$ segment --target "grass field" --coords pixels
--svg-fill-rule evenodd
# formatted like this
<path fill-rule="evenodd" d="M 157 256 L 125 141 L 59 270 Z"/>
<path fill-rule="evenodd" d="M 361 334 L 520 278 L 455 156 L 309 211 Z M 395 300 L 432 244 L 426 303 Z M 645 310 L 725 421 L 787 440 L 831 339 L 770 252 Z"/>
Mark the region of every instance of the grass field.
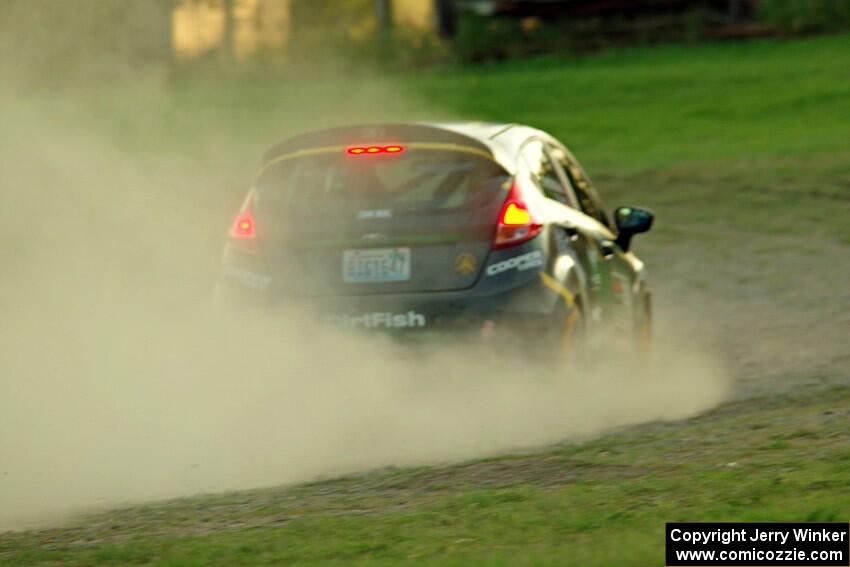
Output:
<path fill-rule="evenodd" d="M 644 204 L 658 212 L 657 229 L 636 244 L 652 271 L 660 317 L 687 308 L 691 321 L 703 322 L 736 382 L 732 400 L 707 414 L 684 422 L 648 424 L 581 443 L 572 442 L 458 465 L 382 471 L 299 486 L 204 496 L 123 509 L 74 520 L 64 527 L 0 534 L 0 565 L 64 564 L 245 565 L 658 565 L 662 562 L 664 521 L 850 521 L 850 262 L 850 35 L 798 40 L 624 49 L 576 60 L 540 59 L 466 69 L 304 84 L 275 79 L 218 86 L 207 81 L 179 82 L 168 88 L 157 105 L 139 104 L 139 114 L 125 111 L 147 93 L 95 92 L 67 121 L 80 125 L 95 116 L 111 115 L 107 134 L 117 147 L 147 159 L 155 171 L 167 171 L 170 162 L 161 159 L 162 139 L 179 159 L 194 163 L 208 197 L 197 198 L 209 215 L 226 223 L 263 148 L 289 132 L 342 121 L 459 118 L 530 123 L 561 137 L 584 163 L 609 204 Z"/>
<path fill-rule="evenodd" d="M 159 157 L 165 148 L 194 159 L 205 168 L 213 161 L 237 204 L 262 152 L 276 141 L 294 132 L 342 123 L 400 120 L 466 119 L 525 123 L 548 130 L 568 145 L 602 186 L 634 181 L 636 197 L 644 198 L 642 184 L 662 184 L 649 195 L 653 204 L 688 198 L 693 219 L 703 222 L 709 214 L 722 213 L 723 221 L 745 227 L 754 221 L 773 231 L 819 231 L 844 243 L 850 242 L 850 229 L 844 219 L 828 213 L 833 202 L 846 202 L 850 172 L 850 121 L 849 35 L 839 35 L 804 40 L 751 42 L 613 50 L 582 59 L 540 58 L 473 68 L 437 70 L 390 77 L 364 71 L 357 78 L 304 82 L 279 77 L 222 83 L 201 79 L 180 81 L 162 91 L 141 81 L 136 89 L 100 87 L 63 101 L 50 94 L 41 103 L 67 108 L 70 122 L 88 130 L 92 121 L 108 125 L 110 145 Z M 788 198 L 811 196 L 801 213 L 804 224 L 788 223 Z"/>
<path fill-rule="evenodd" d="M 639 428 L 577 446 L 555 447 L 538 452 L 446 468 L 391 471 L 301 486 L 290 490 L 267 490 L 183 500 L 118 511 L 90 518 L 78 528 L 5 536 L 0 547 L 0 563 L 26 565 L 65 560 L 68 564 L 245 565 L 305 564 L 396 565 L 654 565 L 663 557 L 663 533 L 665 521 L 844 521 L 850 508 L 850 446 L 846 431 L 850 393 L 844 387 L 807 395 L 732 404 L 688 423 Z"/>

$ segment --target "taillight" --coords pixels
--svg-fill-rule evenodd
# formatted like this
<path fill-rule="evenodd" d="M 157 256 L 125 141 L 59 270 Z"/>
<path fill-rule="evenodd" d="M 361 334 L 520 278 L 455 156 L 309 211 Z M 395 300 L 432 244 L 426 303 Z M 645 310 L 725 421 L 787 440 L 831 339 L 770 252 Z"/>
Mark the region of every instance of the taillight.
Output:
<path fill-rule="evenodd" d="M 542 225 L 536 222 L 523 199 L 515 182 L 504 203 L 500 212 L 492 249 L 499 249 L 514 246 L 527 241 L 536 236 L 542 230 Z"/>
<path fill-rule="evenodd" d="M 239 212 L 234 222 L 231 232 L 232 237 L 241 239 L 246 238 L 252 238 L 256 236 L 256 226 L 253 214 L 253 190 L 248 195 Z"/>

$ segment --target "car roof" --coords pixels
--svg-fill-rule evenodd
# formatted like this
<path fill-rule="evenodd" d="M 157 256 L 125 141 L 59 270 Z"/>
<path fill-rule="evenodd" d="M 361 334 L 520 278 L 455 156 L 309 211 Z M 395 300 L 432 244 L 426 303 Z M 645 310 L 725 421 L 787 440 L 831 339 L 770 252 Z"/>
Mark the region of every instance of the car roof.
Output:
<path fill-rule="evenodd" d="M 552 139 L 548 134 L 527 126 L 509 123 L 458 121 L 456 122 L 430 122 L 383 124 L 362 124 L 321 129 L 300 134 L 278 143 L 267 152 L 263 160 L 264 165 L 269 163 L 285 153 L 325 143 L 330 139 L 341 140 L 344 144 L 356 139 L 362 139 L 362 133 L 372 130 L 396 132 L 415 137 L 422 135 L 448 142 L 461 143 L 489 151 L 495 161 L 511 174 L 516 172 L 516 154 L 521 144 L 530 137 L 537 136 Z"/>
<path fill-rule="evenodd" d="M 511 173 L 515 173 L 516 163 L 516 156 L 521 146 L 530 138 L 534 137 L 541 138 L 548 141 L 557 142 L 552 136 L 541 130 L 520 124 L 510 123 L 468 122 L 452 122 L 438 123 L 434 122 L 425 125 L 458 133 L 481 142 L 493 152 L 493 158 Z"/>
<path fill-rule="evenodd" d="M 422 124 L 435 128 L 442 129 L 458 133 L 477 140 L 487 145 L 498 143 L 508 150 L 515 151 L 530 137 L 538 136 L 548 139 L 553 138 L 544 132 L 528 126 L 514 123 L 503 123 L 463 121 L 465 122 L 430 122 Z"/>
<path fill-rule="evenodd" d="M 509 123 L 483 122 L 464 121 L 462 122 L 424 122 L 423 125 L 453 131 L 463 135 L 483 141 L 493 138 L 516 125 Z"/>

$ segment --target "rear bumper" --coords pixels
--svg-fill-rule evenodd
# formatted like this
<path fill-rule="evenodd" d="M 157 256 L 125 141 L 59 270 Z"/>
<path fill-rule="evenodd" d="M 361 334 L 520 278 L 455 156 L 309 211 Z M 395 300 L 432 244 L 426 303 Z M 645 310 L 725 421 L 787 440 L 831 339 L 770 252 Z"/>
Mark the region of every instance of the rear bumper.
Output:
<path fill-rule="evenodd" d="M 405 334 L 435 330 L 478 330 L 507 319 L 514 328 L 538 324 L 555 308 L 561 298 L 544 280 L 547 276 L 547 258 L 536 241 L 525 245 L 492 252 L 476 284 L 466 289 L 449 291 L 347 295 L 292 296 L 276 289 L 272 282 L 262 275 L 226 264 L 221 287 L 226 303 L 272 311 L 293 305 L 306 306 L 322 320 L 336 326 L 353 330 L 386 331 Z"/>
<path fill-rule="evenodd" d="M 538 316 L 545 311 L 544 305 L 535 300 L 542 291 L 538 274 L 529 274 L 528 280 L 507 288 L 483 291 L 478 286 L 465 290 L 450 292 L 438 292 L 372 296 L 322 298 L 317 306 L 325 315 L 326 321 L 346 328 L 406 330 L 450 327 L 454 328 L 479 327 L 486 321 L 500 319 L 505 316 L 532 317 Z"/>
<path fill-rule="evenodd" d="M 510 285 L 487 289 L 480 284 L 466 290 L 399 294 L 293 297 L 262 289 L 262 277 L 242 275 L 238 277 L 252 277 L 260 286 L 247 286 L 228 277 L 223 280 L 222 289 L 225 302 L 235 306 L 273 311 L 294 304 L 307 307 L 328 323 L 348 329 L 405 331 L 430 329 L 436 327 L 457 327 L 480 326 L 485 321 L 499 319 L 504 316 L 538 317 L 551 311 L 556 295 L 543 284 L 539 270 L 535 270 L 518 282 L 514 281 Z"/>

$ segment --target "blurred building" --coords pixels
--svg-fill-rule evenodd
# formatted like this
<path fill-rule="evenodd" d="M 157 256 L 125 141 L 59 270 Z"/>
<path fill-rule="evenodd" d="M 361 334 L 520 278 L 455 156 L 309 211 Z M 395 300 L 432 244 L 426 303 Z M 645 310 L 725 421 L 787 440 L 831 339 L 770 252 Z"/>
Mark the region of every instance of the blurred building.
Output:
<path fill-rule="evenodd" d="M 179 0 L 174 7 L 171 24 L 173 49 L 178 58 L 189 59 L 220 51 L 226 44 L 231 53 L 238 59 L 248 58 L 264 50 L 271 51 L 280 50 L 285 47 L 291 28 L 291 0 Z"/>
<path fill-rule="evenodd" d="M 172 43 L 174 52 L 179 59 L 191 59 L 219 52 L 225 45 L 236 59 L 246 59 L 261 53 L 285 52 L 287 43 L 296 24 L 293 20 L 293 0 L 177 0 L 172 15 Z M 347 31 L 353 39 L 370 37 L 379 27 L 382 3 L 391 25 L 409 30 L 414 33 L 439 33 L 438 16 L 445 11 L 439 7 L 447 3 L 441 0 L 387 0 L 383 2 L 372 0 L 330 0 L 349 15 L 350 27 Z M 350 17 L 353 11 L 357 17 Z"/>
<path fill-rule="evenodd" d="M 537 22 L 553 22 L 564 32 L 575 36 L 579 45 L 586 39 L 589 46 L 607 41 L 664 40 L 685 37 L 751 35 L 759 33 L 756 17 L 761 0 L 175 0 L 172 18 L 172 46 L 177 58 L 190 59 L 221 52 L 239 61 L 259 55 L 285 57 L 288 44 L 293 35 L 306 27 L 327 25 L 335 34 L 341 32 L 354 40 L 368 39 L 382 28 L 391 26 L 412 34 L 454 36 L 459 16 L 523 21 L 523 29 L 533 29 Z"/>

